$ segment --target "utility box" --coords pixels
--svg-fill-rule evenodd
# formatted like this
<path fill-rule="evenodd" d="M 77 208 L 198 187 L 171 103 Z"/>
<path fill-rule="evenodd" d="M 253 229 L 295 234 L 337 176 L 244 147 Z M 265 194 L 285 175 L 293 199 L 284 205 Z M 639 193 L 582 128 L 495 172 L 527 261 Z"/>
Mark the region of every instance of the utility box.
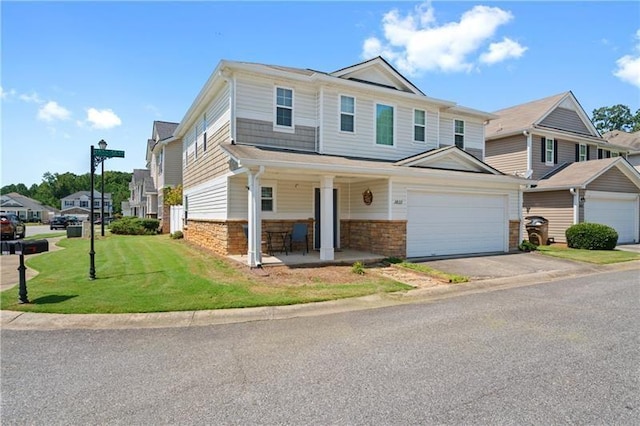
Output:
<path fill-rule="evenodd" d="M 67 234 L 67 238 L 73 238 L 82 237 L 83 226 L 81 225 L 69 225 L 66 230 Z"/>
<path fill-rule="evenodd" d="M 528 216 L 524 218 L 529 221 L 526 225 L 526 228 L 528 235 L 529 242 L 538 246 L 541 245 L 548 245 L 549 241 L 549 237 L 548 226 L 549 221 L 545 218 L 540 216 Z"/>

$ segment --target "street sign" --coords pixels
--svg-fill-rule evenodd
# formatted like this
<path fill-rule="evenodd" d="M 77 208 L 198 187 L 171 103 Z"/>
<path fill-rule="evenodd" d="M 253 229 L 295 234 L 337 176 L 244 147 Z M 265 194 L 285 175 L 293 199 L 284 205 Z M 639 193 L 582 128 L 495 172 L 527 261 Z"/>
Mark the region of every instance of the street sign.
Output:
<path fill-rule="evenodd" d="M 117 150 L 110 150 L 94 149 L 94 156 L 97 157 L 110 158 L 117 157 L 124 158 L 125 156 L 125 151 Z"/>

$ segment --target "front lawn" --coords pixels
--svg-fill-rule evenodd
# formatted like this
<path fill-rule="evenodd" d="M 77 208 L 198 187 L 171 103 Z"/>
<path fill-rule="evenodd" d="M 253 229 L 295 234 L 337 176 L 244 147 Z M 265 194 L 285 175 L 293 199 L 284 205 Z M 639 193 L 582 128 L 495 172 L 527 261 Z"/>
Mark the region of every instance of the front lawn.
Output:
<path fill-rule="evenodd" d="M 258 276 L 221 258 L 192 247 L 183 240 L 172 240 L 167 235 L 143 236 L 109 235 L 95 240 L 96 281 L 89 280 L 89 240 L 77 238 L 61 240 L 58 244 L 65 248 L 26 259 L 28 266 L 41 272 L 27 283 L 30 305 L 17 304 L 17 286 L 0 293 L 0 309 L 58 313 L 121 313 L 199 310 L 296 304 L 360 296 L 377 293 L 407 290 L 411 287 L 374 274 L 357 275 L 349 272 L 352 267 L 343 267 L 344 273 L 323 276 L 299 270 L 285 276 L 283 268 L 279 268 L 267 277 Z M 324 268 L 316 268 L 319 273 Z"/>
<path fill-rule="evenodd" d="M 619 250 L 596 250 L 574 249 L 566 247 L 566 245 L 559 245 L 555 244 L 547 246 L 538 246 L 536 250 L 545 255 L 571 260 L 599 264 L 609 264 L 636 260 L 640 259 L 640 254 L 632 252 Z"/>

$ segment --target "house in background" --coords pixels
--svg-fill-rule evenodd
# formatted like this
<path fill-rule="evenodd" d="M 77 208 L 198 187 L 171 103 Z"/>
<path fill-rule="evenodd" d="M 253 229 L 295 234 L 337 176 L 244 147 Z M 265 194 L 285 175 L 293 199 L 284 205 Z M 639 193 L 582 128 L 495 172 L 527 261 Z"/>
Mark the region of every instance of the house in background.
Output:
<path fill-rule="evenodd" d="M 59 210 L 53 207 L 43 205 L 43 204 L 38 201 L 15 192 L 0 195 L 0 210 L 18 215 L 21 219 L 27 222 L 39 222 L 48 223 L 54 215 L 59 214 Z"/>
<path fill-rule="evenodd" d="M 310 243 L 319 253 L 320 260 L 333 261 L 336 250 L 351 249 L 387 256 L 414 257 L 514 251 L 521 240 L 521 177 L 509 176 L 484 163 L 484 123 L 494 115 L 426 95 L 381 57 L 328 73 L 315 70 L 221 60 L 172 135 L 182 141 L 183 191 L 186 221 L 185 238 L 223 255 L 246 253 L 249 266 L 261 265 L 262 241 L 268 241 L 269 230 L 290 230 L 295 222 L 307 225 Z"/>
<path fill-rule="evenodd" d="M 568 227 L 576 223 L 591 222 L 606 224 L 616 229 L 621 243 L 638 242 L 640 237 L 640 175 L 625 158 L 629 151 L 628 147 L 610 143 L 602 137 L 593 125 L 571 91 L 504 109 L 493 113 L 499 117 L 487 123 L 485 160 L 488 164 L 503 172 L 532 179 L 523 196 L 524 216 L 542 216 L 549 220 L 549 237 L 558 242 L 566 242 L 565 232 Z"/>
<path fill-rule="evenodd" d="M 179 123 L 160 121 L 153 121 L 152 138 L 147 141 L 146 164 L 153 186 L 149 185 L 146 195 L 147 199 L 147 211 L 149 216 L 158 218 L 161 222 L 163 232 L 169 233 L 169 206 L 165 206 L 163 194 L 166 188 L 172 188 L 182 184 L 182 140 L 172 136 Z"/>
<path fill-rule="evenodd" d="M 157 210 L 153 208 L 153 213 L 150 214 L 149 210 L 148 194 L 151 193 L 155 194 L 155 188 L 148 169 L 134 169 L 133 171 L 131 180 L 129 184 L 130 196 L 128 202 L 129 208 L 127 216 L 132 216 L 142 218 L 151 217 L 155 217 Z"/>
<path fill-rule="evenodd" d="M 76 216 L 81 220 L 85 220 L 89 218 L 91 213 L 91 191 L 79 191 L 61 199 L 61 209 L 60 213 L 63 215 L 71 215 Z M 94 215 L 92 221 L 96 219 L 100 218 L 102 197 L 100 192 L 94 190 Z M 112 195 L 109 193 L 104 193 L 104 211 L 105 217 L 111 217 L 113 214 Z"/>
<path fill-rule="evenodd" d="M 614 130 L 605 133 L 601 136 L 609 143 L 624 147 L 627 151 L 626 159 L 637 169 L 640 169 L 640 131 L 633 132 L 631 133 L 619 130 Z"/>

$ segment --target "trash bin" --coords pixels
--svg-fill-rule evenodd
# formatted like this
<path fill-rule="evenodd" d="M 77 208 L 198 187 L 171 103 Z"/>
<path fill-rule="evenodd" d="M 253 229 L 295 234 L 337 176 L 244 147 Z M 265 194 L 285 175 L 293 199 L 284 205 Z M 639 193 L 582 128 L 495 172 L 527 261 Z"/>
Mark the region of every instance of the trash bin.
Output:
<path fill-rule="evenodd" d="M 528 235 L 529 242 L 536 245 L 548 245 L 549 240 L 548 225 L 548 221 L 546 218 L 539 216 L 528 216 L 524 218 L 529 221 L 526 225 L 526 228 Z"/>
<path fill-rule="evenodd" d="M 70 225 L 66 227 L 67 234 L 67 238 L 71 238 L 82 237 L 82 231 L 83 227 L 80 225 Z"/>

